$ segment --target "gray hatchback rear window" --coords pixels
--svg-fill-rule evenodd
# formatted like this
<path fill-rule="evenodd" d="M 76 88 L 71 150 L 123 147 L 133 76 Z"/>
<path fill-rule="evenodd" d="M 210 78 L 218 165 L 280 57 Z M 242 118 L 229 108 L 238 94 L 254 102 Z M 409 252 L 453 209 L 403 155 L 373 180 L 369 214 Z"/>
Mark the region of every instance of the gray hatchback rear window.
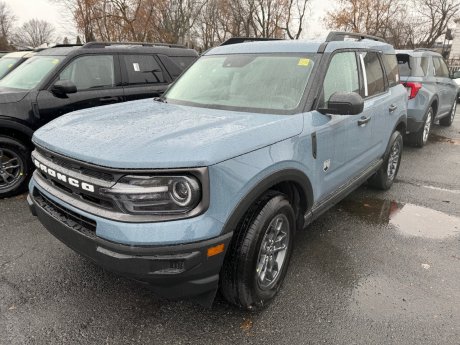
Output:
<path fill-rule="evenodd" d="M 423 77 L 427 75 L 429 63 L 429 57 L 414 57 L 407 54 L 397 54 L 398 63 L 400 71 L 400 76 L 404 76 Z"/>

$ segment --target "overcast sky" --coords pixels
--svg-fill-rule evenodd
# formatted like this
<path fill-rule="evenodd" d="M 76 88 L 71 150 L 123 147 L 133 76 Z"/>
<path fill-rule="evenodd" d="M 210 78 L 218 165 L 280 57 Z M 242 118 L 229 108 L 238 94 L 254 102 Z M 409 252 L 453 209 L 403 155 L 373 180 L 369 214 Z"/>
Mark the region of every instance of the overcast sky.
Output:
<path fill-rule="evenodd" d="M 53 24 L 56 29 L 58 37 L 62 41 L 64 37 L 68 37 L 71 43 L 73 43 L 77 34 L 73 21 L 65 9 L 52 0 L 3 0 L 9 5 L 11 9 L 17 17 L 17 27 L 26 21 L 35 18 L 45 20 Z M 332 0 L 311 0 L 310 10 L 310 14 L 307 26 L 304 32 L 304 38 L 315 38 L 325 35 L 325 30 L 322 19 L 326 12 L 336 1 Z"/>

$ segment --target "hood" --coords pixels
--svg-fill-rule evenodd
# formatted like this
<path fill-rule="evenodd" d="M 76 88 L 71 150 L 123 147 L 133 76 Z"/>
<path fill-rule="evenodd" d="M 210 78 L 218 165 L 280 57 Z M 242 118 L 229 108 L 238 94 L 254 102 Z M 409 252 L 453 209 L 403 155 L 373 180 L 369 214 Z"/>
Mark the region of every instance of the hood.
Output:
<path fill-rule="evenodd" d="M 20 90 L 5 88 L 0 88 L 0 104 L 14 103 L 20 101 L 31 91 L 27 90 L 23 91 L 24 90 Z"/>
<path fill-rule="evenodd" d="M 149 99 L 94 108 L 68 114 L 51 122 L 35 132 L 33 140 L 38 145 L 71 158 L 103 166 L 117 168 L 178 168 L 208 166 L 297 135 L 302 131 L 303 119 L 302 115 L 272 115 L 218 110 L 161 103 Z"/>

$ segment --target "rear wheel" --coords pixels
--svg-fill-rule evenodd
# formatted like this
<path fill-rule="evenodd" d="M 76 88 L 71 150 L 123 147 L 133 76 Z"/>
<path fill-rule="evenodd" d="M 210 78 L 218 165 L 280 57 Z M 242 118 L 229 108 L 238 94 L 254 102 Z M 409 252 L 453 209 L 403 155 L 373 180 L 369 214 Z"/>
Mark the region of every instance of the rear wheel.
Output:
<path fill-rule="evenodd" d="M 411 146 L 417 147 L 421 148 L 422 147 L 427 143 L 431 128 L 433 122 L 434 112 L 432 107 L 430 107 L 426 115 L 424 120 L 424 124 L 417 132 L 411 133 L 407 136 L 408 142 Z"/>
<path fill-rule="evenodd" d="M 369 184 L 376 188 L 383 190 L 387 190 L 390 189 L 396 177 L 399 170 L 400 163 L 403 146 L 403 140 L 401 134 L 397 131 L 395 131 L 392 136 L 390 140 L 390 149 L 386 156 L 382 165 L 378 171 L 368 180 Z"/>
<path fill-rule="evenodd" d="M 27 187 L 28 174 L 30 167 L 30 157 L 29 159 L 30 152 L 24 145 L 15 139 L 10 137 L 0 136 L 0 198 L 10 197 L 25 191 Z"/>
<path fill-rule="evenodd" d="M 221 291 L 224 297 L 231 303 L 244 309 L 255 310 L 264 306 L 276 295 L 280 288 L 285 276 L 292 251 L 295 225 L 295 218 L 293 208 L 285 195 L 277 192 L 269 192 L 251 207 L 239 224 L 223 265 L 221 277 Z"/>
<path fill-rule="evenodd" d="M 457 99 L 455 100 L 450 113 L 448 116 L 444 117 L 439 120 L 439 124 L 443 126 L 451 126 L 452 122 L 453 123 L 455 116 L 457 104 Z"/>

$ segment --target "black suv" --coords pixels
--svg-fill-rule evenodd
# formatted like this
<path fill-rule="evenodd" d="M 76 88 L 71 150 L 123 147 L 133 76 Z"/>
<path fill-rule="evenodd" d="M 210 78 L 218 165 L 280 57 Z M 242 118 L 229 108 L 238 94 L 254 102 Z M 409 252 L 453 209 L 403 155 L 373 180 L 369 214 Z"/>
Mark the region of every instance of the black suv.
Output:
<path fill-rule="evenodd" d="M 72 111 L 114 103 L 159 96 L 164 92 L 170 83 L 180 75 L 182 71 L 194 62 L 199 57 L 195 50 L 176 45 L 137 43 L 111 43 L 91 42 L 81 46 L 61 46 L 44 50 L 28 60 L 0 81 L 0 197 L 7 197 L 23 191 L 26 187 L 29 173 L 31 168 L 30 153 L 32 146 L 30 138 L 35 130 L 57 117 Z"/>

